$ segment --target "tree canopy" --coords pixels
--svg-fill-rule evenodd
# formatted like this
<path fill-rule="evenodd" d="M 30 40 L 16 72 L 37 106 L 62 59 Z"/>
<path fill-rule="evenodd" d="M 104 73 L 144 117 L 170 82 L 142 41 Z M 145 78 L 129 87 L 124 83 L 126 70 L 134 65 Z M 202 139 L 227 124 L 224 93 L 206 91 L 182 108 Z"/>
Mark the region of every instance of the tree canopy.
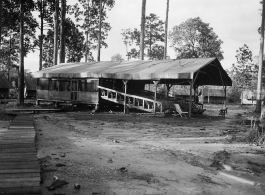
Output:
<path fill-rule="evenodd" d="M 111 57 L 111 61 L 120 61 L 120 62 L 125 60 L 123 59 L 121 54 L 118 53 L 116 54 Z"/>
<path fill-rule="evenodd" d="M 1 27 L 1 32 L 0 36 L 1 40 L 0 57 L 0 70 L 5 71 L 9 70 L 18 65 L 19 59 L 19 44 L 20 30 L 19 26 L 20 22 L 20 5 L 19 1 L 2 0 Z M 24 1 L 24 45 L 23 43 L 24 48 L 23 53 L 25 57 L 30 51 L 34 51 L 36 46 L 37 42 L 35 35 L 38 24 L 36 20 L 33 16 L 32 12 L 35 8 L 33 0 Z"/>
<path fill-rule="evenodd" d="M 228 73 L 231 78 L 233 82 L 233 86 L 229 89 L 228 94 L 230 99 L 234 101 L 238 101 L 243 90 L 249 90 L 254 91 L 257 87 L 258 66 L 258 60 L 254 61 L 253 59 L 252 52 L 246 44 L 245 44 L 237 50 L 236 51 L 236 63 L 232 64 L 232 68 L 231 69 Z"/>
<path fill-rule="evenodd" d="M 164 46 L 160 43 L 164 42 L 165 37 L 164 26 L 164 21 L 160 20 L 158 16 L 152 13 L 148 16 L 146 16 L 145 21 L 145 32 L 144 47 L 147 51 L 147 56 L 150 60 L 155 59 L 163 59 Z M 140 52 L 139 54 L 140 38 L 140 31 L 136 28 L 132 29 L 128 28 L 130 29 L 123 29 L 121 34 L 125 45 L 128 58 L 139 58 Z M 131 48 L 129 52 L 127 49 L 127 47 L 133 45 L 138 47 Z"/>
<path fill-rule="evenodd" d="M 92 51 L 96 49 L 97 49 L 99 36 L 99 26 L 100 20 L 99 16 L 100 10 L 99 0 L 79 0 L 79 3 L 77 3 L 69 9 L 69 14 L 73 14 L 75 18 L 78 28 L 80 27 L 83 32 L 85 33 L 85 41 L 83 49 L 83 52 L 85 57 L 85 61 L 94 61 L 94 59 L 92 55 Z M 108 47 L 106 41 L 109 32 L 111 28 L 110 23 L 106 22 L 107 16 L 107 10 L 111 10 L 114 6 L 115 4 L 115 0 L 104 0 L 106 1 L 102 1 L 101 20 L 102 20 L 101 25 L 101 48 L 102 46 L 106 48 Z"/>
<path fill-rule="evenodd" d="M 218 37 L 208 23 L 204 23 L 199 17 L 196 18 L 191 18 L 184 22 L 179 25 L 173 27 L 172 31 L 169 32 L 169 38 L 171 42 L 171 47 L 173 47 L 176 53 L 177 59 L 190 58 L 203 58 L 216 57 L 220 60 L 224 59 L 223 52 L 221 48 L 222 40 L 218 38 Z"/>
<path fill-rule="evenodd" d="M 76 26 L 73 21 L 69 18 L 68 19 L 67 17 L 65 26 L 66 30 L 65 37 L 66 35 L 66 56 L 67 62 L 80 62 L 83 57 L 84 40 L 85 39 L 83 34 Z M 44 39 L 43 50 L 44 50 L 43 55 L 43 60 L 45 61 L 44 66 L 45 68 L 49 67 L 53 65 L 53 46 L 54 32 L 51 28 L 50 30 L 48 30 L 47 34 Z"/>

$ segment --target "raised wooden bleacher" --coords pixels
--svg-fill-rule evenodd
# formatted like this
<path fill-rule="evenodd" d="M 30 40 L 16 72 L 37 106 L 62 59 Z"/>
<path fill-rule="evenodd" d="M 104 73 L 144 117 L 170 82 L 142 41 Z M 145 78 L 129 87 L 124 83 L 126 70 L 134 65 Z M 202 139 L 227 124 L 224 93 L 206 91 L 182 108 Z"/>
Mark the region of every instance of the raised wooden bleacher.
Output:
<path fill-rule="evenodd" d="M 32 118 L 30 115 L 25 114 L 16 116 L 10 125 L 8 129 L 0 139 L 0 194 L 10 195 L 8 194 L 17 195 L 25 194 L 29 195 L 32 194 L 39 195 L 41 194 L 40 179 L 40 166 L 39 162 L 37 158 L 37 150 L 35 144 L 35 131 Z"/>

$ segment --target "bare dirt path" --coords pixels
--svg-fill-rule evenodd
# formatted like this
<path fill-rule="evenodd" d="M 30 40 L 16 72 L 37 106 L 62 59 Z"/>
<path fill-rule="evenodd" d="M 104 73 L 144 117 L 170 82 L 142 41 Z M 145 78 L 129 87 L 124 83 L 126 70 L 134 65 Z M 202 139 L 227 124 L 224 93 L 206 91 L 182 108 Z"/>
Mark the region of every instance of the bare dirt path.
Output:
<path fill-rule="evenodd" d="M 265 149 L 262 147 L 235 141 L 244 136 L 249 127 L 243 126 L 238 114 L 247 113 L 249 108 L 245 109 L 238 108 L 230 109 L 226 118 L 217 117 L 217 108 L 210 106 L 203 116 L 197 116 L 191 119 L 175 117 L 154 116 L 146 114 L 139 114 L 133 113 L 126 115 L 119 113 L 97 113 L 93 115 L 89 112 L 77 112 L 42 114 L 34 115 L 34 122 L 37 132 L 38 156 L 41 160 L 43 181 L 42 186 L 43 194 L 78 194 L 82 195 L 95 194 L 116 194 L 120 195 L 141 194 L 244 194 L 264 194 L 265 168 Z M 52 184 L 54 176 L 69 183 L 51 192 L 46 188 Z M 75 182 L 81 185 L 80 189 L 74 189 Z"/>

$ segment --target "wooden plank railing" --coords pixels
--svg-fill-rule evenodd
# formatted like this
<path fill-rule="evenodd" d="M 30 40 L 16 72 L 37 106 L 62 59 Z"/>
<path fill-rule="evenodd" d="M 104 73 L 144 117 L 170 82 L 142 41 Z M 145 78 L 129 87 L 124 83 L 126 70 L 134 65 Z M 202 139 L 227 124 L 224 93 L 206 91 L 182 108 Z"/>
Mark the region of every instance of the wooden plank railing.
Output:
<path fill-rule="evenodd" d="M 134 108 L 142 110 L 149 112 L 153 112 L 155 107 L 155 109 L 159 112 L 162 112 L 162 102 L 139 96 L 130 94 L 126 94 L 122 92 L 100 86 L 97 87 L 100 89 L 100 94 L 101 98 L 106 100 L 114 102 L 120 104 L 124 104 L 124 98 L 126 95 L 126 105 L 130 107 L 130 108 Z"/>

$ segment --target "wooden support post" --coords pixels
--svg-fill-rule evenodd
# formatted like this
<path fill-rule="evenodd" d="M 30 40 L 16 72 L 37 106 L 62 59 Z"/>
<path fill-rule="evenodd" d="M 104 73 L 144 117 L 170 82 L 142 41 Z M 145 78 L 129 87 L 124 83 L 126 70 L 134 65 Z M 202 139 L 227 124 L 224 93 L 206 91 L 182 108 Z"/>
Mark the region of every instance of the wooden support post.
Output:
<path fill-rule="evenodd" d="M 72 92 L 73 88 L 73 81 L 71 77 L 70 82 L 70 92 L 71 96 L 70 97 L 72 101 L 73 98 L 73 96 Z"/>
<path fill-rule="evenodd" d="M 127 86 L 128 80 L 123 80 L 124 88 L 125 89 L 124 96 L 124 113 L 126 113 L 126 100 Z"/>
<path fill-rule="evenodd" d="M 210 87 L 208 87 L 208 105 L 210 102 Z"/>
<path fill-rule="evenodd" d="M 225 95 L 224 106 L 226 109 L 226 86 L 224 86 L 224 91 Z"/>
<path fill-rule="evenodd" d="M 77 93 L 76 91 L 77 95 L 76 100 L 79 100 L 79 94 L 80 90 L 79 87 L 80 89 L 79 83 L 80 85 L 79 81 L 81 80 L 77 80 Z"/>
<path fill-rule="evenodd" d="M 153 81 L 153 82 L 155 85 L 155 92 L 154 97 L 153 110 L 155 116 L 156 114 L 156 100 L 157 92 L 157 88 L 159 81 Z"/>
<path fill-rule="evenodd" d="M 191 118 L 191 114 L 192 100 L 192 94 L 193 84 L 193 80 L 191 80 L 190 83 L 190 92 L 189 105 L 189 118 Z"/>
<path fill-rule="evenodd" d="M 167 88 L 166 96 L 168 99 L 169 95 L 170 90 L 173 85 L 174 84 L 169 85 L 171 84 L 166 84 L 166 90 Z"/>
<path fill-rule="evenodd" d="M 204 85 L 202 88 L 202 102 L 200 103 L 204 104 Z"/>

